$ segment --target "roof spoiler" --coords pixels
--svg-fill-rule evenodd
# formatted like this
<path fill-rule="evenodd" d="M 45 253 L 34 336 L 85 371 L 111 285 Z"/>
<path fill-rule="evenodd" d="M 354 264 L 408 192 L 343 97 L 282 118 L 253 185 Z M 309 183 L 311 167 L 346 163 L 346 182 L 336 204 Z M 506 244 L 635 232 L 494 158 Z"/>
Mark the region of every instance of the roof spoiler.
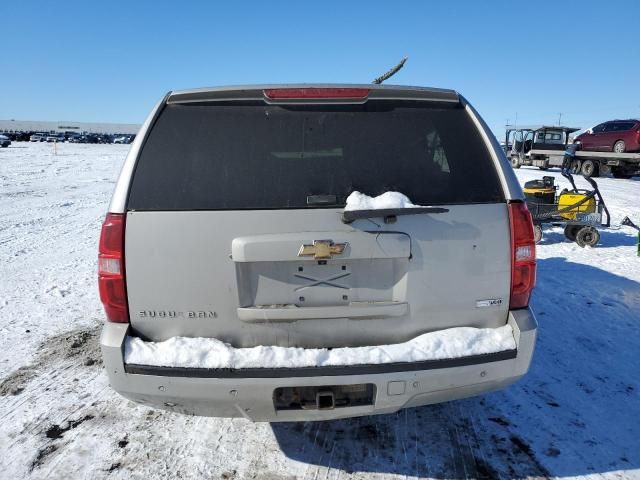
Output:
<path fill-rule="evenodd" d="M 414 100 L 453 103 L 460 103 L 459 94 L 453 90 L 421 87 L 368 84 L 295 84 L 289 85 L 281 84 L 279 85 L 262 85 L 240 86 L 205 88 L 172 92 L 167 100 L 167 104 L 178 104 L 227 101 L 274 101 L 264 92 L 278 90 L 289 90 L 330 89 L 337 90 L 341 89 L 350 90 L 364 89 L 369 90 L 367 99 L 384 100 Z M 315 103 L 319 99 L 308 99 L 308 103 Z M 295 103 L 301 103 L 297 99 Z"/>

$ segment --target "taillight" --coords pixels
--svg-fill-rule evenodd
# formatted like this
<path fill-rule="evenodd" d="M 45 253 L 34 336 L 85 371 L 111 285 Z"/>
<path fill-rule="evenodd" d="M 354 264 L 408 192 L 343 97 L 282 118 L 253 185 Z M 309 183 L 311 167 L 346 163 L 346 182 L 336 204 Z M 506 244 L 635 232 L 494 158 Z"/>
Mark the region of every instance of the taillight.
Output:
<path fill-rule="evenodd" d="M 535 285 L 536 273 L 536 261 L 534 231 L 532 217 L 525 203 L 510 203 L 509 208 L 511 235 L 512 265 L 510 303 L 510 309 L 524 308 L 528 306 L 532 290 Z"/>
<path fill-rule="evenodd" d="M 103 223 L 100 237 L 98 263 L 98 278 L 100 298 L 105 310 L 108 320 L 114 322 L 129 322 L 124 265 L 124 244 L 125 218 L 123 214 L 108 213 Z"/>
<path fill-rule="evenodd" d="M 359 100 L 366 99 L 369 93 L 369 89 L 363 88 L 280 88 L 278 89 L 265 89 L 263 92 L 266 98 L 277 100 L 286 100 L 323 99 L 350 99 Z"/>

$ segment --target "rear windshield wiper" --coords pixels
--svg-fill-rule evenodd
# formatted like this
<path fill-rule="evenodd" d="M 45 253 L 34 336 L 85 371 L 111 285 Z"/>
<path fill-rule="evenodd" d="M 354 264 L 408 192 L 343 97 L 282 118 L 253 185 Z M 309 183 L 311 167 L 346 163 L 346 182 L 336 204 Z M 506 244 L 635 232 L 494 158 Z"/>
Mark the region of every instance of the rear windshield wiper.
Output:
<path fill-rule="evenodd" d="M 384 218 L 385 223 L 392 223 L 395 221 L 395 217 L 403 215 L 436 214 L 449 212 L 449 209 L 440 207 L 417 207 L 413 208 L 401 208 L 385 209 L 363 210 L 354 210 L 344 211 L 342 215 L 342 222 L 348 224 L 358 219 L 363 219 L 380 217 Z"/>

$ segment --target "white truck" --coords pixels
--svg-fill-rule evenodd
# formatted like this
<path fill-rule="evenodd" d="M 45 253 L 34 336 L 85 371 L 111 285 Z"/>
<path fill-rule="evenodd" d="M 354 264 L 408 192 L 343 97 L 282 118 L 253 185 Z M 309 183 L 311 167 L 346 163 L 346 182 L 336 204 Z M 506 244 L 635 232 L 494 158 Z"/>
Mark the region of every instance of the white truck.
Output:
<path fill-rule="evenodd" d="M 534 125 L 536 126 L 506 126 L 505 145 L 510 145 L 506 152 L 514 169 L 524 165 L 536 166 L 543 170 L 552 167 L 561 167 L 565 151 L 570 139 L 569 135 L 581 129 L 561 126 Z M 611 174 L 616 178 L 629 178 L 635 175 L 640 175 L 640 153 L 627 153 L 584 151 L 577 151 L 571 169 L 573 173 L 579 173 L 587 177 L 594 177 Z"/>

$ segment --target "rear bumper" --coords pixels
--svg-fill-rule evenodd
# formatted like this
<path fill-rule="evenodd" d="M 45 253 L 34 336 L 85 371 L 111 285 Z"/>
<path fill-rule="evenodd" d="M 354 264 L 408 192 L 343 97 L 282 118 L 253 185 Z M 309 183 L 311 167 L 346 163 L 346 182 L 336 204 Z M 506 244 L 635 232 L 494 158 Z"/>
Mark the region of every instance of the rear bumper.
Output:
<path fill-rule="evenodd" d="M 253 421 L 304 421 L 325 420 L 357 416 L 390 413 L 406 408 L 463 398 L 502 388 L 521 378 L 528 370 L 533 354 L 537 330 L 536 320 L 530 309 L 510 311 L 508 321 L 513 328 L 517 349 L 513 354 L 478 357 L 464 361 L 442 361 L 417 370 L 410 363 L 406 369 L 386 369 L 381 364 L 380 373 L 355 367 L 342 367 L 340 372 L 318 370 L 318 374 L 283 373 L 287 376 L 230 374 L 225 372 L 194 376 L 180 369 L 161 369 L 127 368 L 124 363 L 124 342 L 129 328 L 127 324 L 106 323 L 101 336 L 101 345 L 105 366 L 112 388 L 125 397 L 142 404 L 187 414 L 226 417 L 244 417 Z M 372 405 L 338 408 L 330 410 L 275 410 L 273 399 L 274 390 L 279 387 L 349 385 L 375 383 L 376 394 Z"/>

